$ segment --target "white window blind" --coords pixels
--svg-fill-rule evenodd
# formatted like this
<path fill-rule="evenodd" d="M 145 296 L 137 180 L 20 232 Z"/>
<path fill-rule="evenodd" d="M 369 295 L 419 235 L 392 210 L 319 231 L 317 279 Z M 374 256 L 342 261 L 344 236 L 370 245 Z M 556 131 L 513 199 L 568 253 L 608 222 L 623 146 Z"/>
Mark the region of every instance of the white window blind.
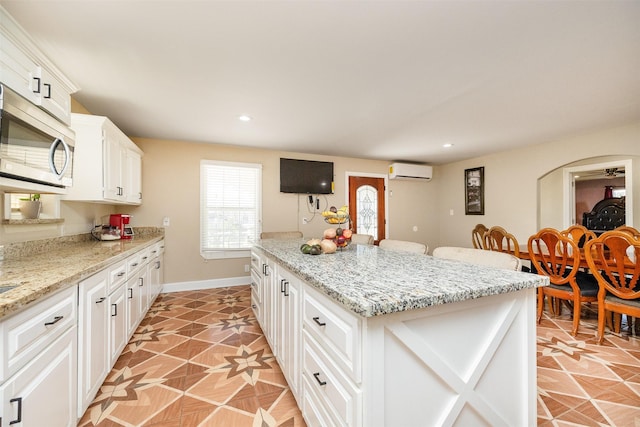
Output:
<path fill-rule="evenodd" d="M 259 238 L 261 219 L 261 176 L 262 164 L 228 162 L 201 160 L 201 204 L 200 251 L 202 256 L 207 259 L 249 257 L 251 245 Z"/>

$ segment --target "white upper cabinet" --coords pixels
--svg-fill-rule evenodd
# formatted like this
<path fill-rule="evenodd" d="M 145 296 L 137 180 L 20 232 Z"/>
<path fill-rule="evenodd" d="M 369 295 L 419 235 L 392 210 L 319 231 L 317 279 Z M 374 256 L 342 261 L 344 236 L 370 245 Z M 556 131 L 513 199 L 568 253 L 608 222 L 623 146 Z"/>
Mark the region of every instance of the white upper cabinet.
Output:
<path fill-rule="evenodd" d="M 74 183 L 64 198 L 68 200 L 89 201 L 120 204 L 138 205 L 142 203 L 141 160 L 143 153 L 131 140 L 106 117 L 81 114 L 72 114 L 71 125 L 76 134 L 73 171 Z"/>
<path fill-rule="evenodd" d="M 77 91 L 77 87 L 61 73 L 57 67 L 41 52 L 31 38 L 9 14 L 0 6 L 0 59 L 0 82 L 35 104 L 39 106 L 66 124 L 70 122 L 70 95 Z"/>

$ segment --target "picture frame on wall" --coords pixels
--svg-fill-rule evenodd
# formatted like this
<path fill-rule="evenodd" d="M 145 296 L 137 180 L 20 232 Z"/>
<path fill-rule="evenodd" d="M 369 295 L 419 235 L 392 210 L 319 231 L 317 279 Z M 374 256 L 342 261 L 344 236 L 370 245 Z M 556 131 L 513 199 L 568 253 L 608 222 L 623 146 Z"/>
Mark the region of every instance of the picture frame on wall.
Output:
<path fill-rule="evenodd" d="M 484 215 L 484 167 L 476 167 L 478 168 L 465 169 L 465 215 Z"/>

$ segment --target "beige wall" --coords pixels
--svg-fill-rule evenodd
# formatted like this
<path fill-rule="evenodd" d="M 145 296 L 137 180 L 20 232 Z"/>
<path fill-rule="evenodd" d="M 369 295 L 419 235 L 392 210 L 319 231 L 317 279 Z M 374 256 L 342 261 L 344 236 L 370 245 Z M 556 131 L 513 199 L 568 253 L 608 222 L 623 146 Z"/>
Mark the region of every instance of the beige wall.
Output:
<path fill-rule="evenodd" d="M 501 225 L 510 231 L 523 243 L 537 230 L 538 194 L 538 178 L 557 168 L 579 160 L 612 155 L 632 158 L 640 155 L 640 121 L 632 124 L 549 142 L 527 147 L 445 165 L 439 168 L 438 191 L 437 197 L 438 203 L 437 216 L 439 233 L 436 245 L 471 246 L 471 229 L 478 223 L 483 223 L 488 226 Z M 463 184 L 464 168 L 485 166 L 485 216 L 464 216 L 464 189 Z M 639 212 L 640 186 L 634 185 L 634 212 Z M 639 164 L 634 159 L 633 168 L 638 171 Z M 454 209 L 454 216 L 449 216 L 449 209 Z"/>
<path fill-rule="evenodd" d="M 323 230 L 329 227 L 317 212 L 314 218 L 306 195 L 279 193 L 279 158 L 284 157 L 334 161 L 335 191 L 333 195 L 320 196 L 321 210 L 328 206 L 334 205 L 338 207 L 345 204 L 345 172 L 353 172 L 386 174 L 389 162 L 244 148 L 236 146 L 134 138 L 134 142 L 144 151 L 143 162 L 143 205 L 129 210 L 134 225 L 161 226 L 164 217 L 170 217 L 170 226 L 165 229 L 166 246 L 165 259 L 165 279 L 168 283 L 245 276 L 244 266 L 250 262 L 247 258 L 232 260 L 203 260 L 199 253 L 199 167 L 201 159 L 259 163 L 263 164 L 263 231 L 300 230 L 307 238 L 320 237 Z M 436 194 L 434 182 L 391 181 L 388 186 L 394 193 L 389 199 L 389 237 L 416 241 L 430 244 L 437 237 L 437 222 L 434 217 Z M 301 224 L 304 217 L 312 220 L 306 225 Z M 418 227 L 418 232 L 413 231 L 414 224 Z"/>

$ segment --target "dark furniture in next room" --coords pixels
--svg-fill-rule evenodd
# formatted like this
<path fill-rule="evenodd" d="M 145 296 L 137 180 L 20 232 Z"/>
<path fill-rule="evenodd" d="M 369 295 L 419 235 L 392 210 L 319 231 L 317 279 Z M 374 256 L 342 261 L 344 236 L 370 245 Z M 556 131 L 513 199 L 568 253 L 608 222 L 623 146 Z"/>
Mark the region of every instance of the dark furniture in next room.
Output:
<path fill-rule="evenodd" d="M 625 224 L 625 197 L 621 197 L 619 198 L 606 198 L 596 203 L 592 210 L 583 214 L 582 225 L 588 229 L 593 231 L 597 234 L 601 234 L 602 232 L 612 230 L 620 226 Z"/>

